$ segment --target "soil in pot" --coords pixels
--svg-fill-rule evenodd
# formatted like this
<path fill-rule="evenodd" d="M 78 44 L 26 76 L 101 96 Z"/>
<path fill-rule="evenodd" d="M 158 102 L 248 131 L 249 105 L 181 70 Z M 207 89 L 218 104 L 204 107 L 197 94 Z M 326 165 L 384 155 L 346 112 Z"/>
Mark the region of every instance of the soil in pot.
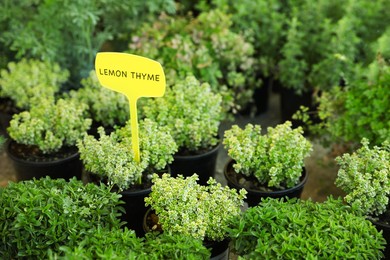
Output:
<path fill-rule="evenodd" d="M 25 180 L 29 180 L 33 178 L 40 178 L 45 176 L 49 176 L 54 179 L 63 178 L 68 180 L 74 176 L 81 180 L 82 164 L 79 158 L 79 155 L 77 147 L 63 147 L 57 152 L 50 154 L 44 154 L 36 147 L 27 145 L 19 144 L 12 140 L 6 144 L 6 153 L 11 160 L 16 171 L 18 181 Z"/>
<path fill-rule="evenodd" d="M 216 164 L 218 153 L 220 147 L 220 143 L 212 149 L 207 151 L 201 151 L 196 154 L 187 153 L 183 151 L 174 155 L 174 160 L 170 166 L 172 174 L 177 175 L 179 174 L 187 177 L 192 176 L 195 172 L 199 177 L 199 184 L 206 185 L 210 177 L 214 177 L 215 173 Z"/>
<path fill-rule="evenodd" d="M 230 160 L 225 166 L 224 175 L 230 188 L 234 188 L 238 190 L 244 188 L 248 192 L 246 201 L 249 207 L 253 207 L 259 204 L 262 198 L 270 197 L 273 198 L 283 198 L 281 197 L 295 198 L 293 197 L 299 198 L 301 195 L 308 176 L 304 167 L 302 170 L 302 175 L 299 183 L 295 186 L 291 188 L 282 190 L 278 189 L 272 189 L 264 186 L 259 183 L 255 177 L 248 177 L 242 174 L 235 172 L 233 167 L 234 161 Z"/>

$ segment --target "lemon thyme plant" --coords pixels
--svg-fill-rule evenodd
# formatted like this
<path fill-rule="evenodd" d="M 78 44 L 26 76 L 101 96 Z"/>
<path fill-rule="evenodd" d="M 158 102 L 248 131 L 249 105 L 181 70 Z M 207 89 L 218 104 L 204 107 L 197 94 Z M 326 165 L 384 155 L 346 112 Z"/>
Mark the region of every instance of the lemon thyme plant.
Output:
<path fill-rule="evenodd" d="M 9 98 L 14 102 L 16 107 L 23 110 L 25 109 L 29 109 L 36 98 L 43 99 L 50 98 L 60 91 L 62 85 L 68 80 L 69 74 L 68 70 L 61 69 L 58 64 L 45 61 L 41 61 L 32 59 L 23 59 L 17 62 L 12 62 L 8 63 L 8 68 L 0 71 L 0 96 L 4 98 Z"/>
<path fill-rule="evenodd" d="M 187 76 L 184 80 L 180 80 L 173 85 L 167 87 L 164 97 L 160 98 L 145 100 L 141 109 L 145 117 L 150 119 L 163 126 L 167 126 L 175 141 L 179 148 L 180 153 L 188 152 L 193 153 L 200 151 L 208 150 L 218 144 L 218 129 L 223 117 L 222 110 L 222 99 L 220 95 L 213 93 L 209 84 L 200 82 L 193 76 Z"/>
<path fill-rule="evenodd" d="M 91 119 L 85 117 L 85 113 L 86 105 L 68 100 L 60 99 L 56 101 L 52 98 L 44 98 L 34 105 L 30 110 L 15 114 L 10 122 L 10 126 L 7 130 L 10 136 L 16 143 L 31 146 L 36 146 L 43 154 L 47 154 L 59 151 L 63 146 L 75 146 L 77 142 L 89 128 L 91 124 Z"/>
<path fill-rule="evenodd" d="M 370 147 L 368 139 L 363 138 L 361 142 L 361 147 L 350 154 L 346 153 L 336 158 L 336 161 L 340 167 L 338 173 L 335 183 L 339 187 L 346 192 L 345 201 L 350 204 L 357 207 L 363 214 L 371 216 L 377 216 L 388 211 L 390 192 L 390 143 L 387 141 L 382 144 L 383 145 Z"/>
<path fill-rule="evenodd" d="M 291 121 L 287 121 L 283 124 L 280 124 L 275 127 L 268 127 L 265 136 L 261 132 L 261 126 L 257 125 L 247 124 L 243 130 L 238 125 L 234 125 L 224 133 L 223 143 L 229 155 L 235 162 L 233 166 L 236 172 L 248 176 L 253 176 L 257 179 L 259 183 L 268 187 L 274 187 L 278 189 L 284 189 L 293 187 L 299 182 L 304 164 L 304 160 L 310 153 L 312 149 L 311 143 L 303 136 L 303 132 L 301 128 L 291 129 Z"/>
<path fill-rule="evenodd" d="M 83 139 L 80 139 L 77 145 L 79 149 L 81 159 L 87 171 L 99 176 L 107 181 L 108 185 L 116 185 L 121 190 L 129 189 L 132 185 L 139 184 L 146 179 L 143 174 L 151 174 L 158 170 L 164 170 L 168 164 L 173 161 L 173 155 L 177 150 L 177 146 L 173 138 L 168 132 L 166 128 L 159 126 L 154 122 L 147 118 L 139 123 L 139 136 L 140 162 L 136 162 L 133 154 L 131 137 L 130 122 L 123 127 L 113 132 L 109 135 L 105 134 L 103 126 L 98 128 L 98 132 L 100 136 L 97 140 L 93 135 L 85 135 Z"/>
<path fill-rule="evenodd" d="M 151 207 L 157 215 L 163 231 L 172 234 L 180 234 L 197 238 L 202 240 L 206 239 L 210 241 L 221 241 L 227 237 L 227 230 L 230 220 L 235 216 L 239 215 L 241 205 L 242 207 L 246 192 L 244 189 L 237 191 L 226 186 L 224 187 L 211 177 L 206 185 L 201 185 L 197 183 L 198 177 L 197 173 L 185 178 L 179 174 L 175 179 L 168 174 L 164 174 L 160 177 L 154 173 L 152 180 L 153 184 L 151 193 L 145 199 L 146 205 Z"/>
<path fill-rule="evenodd" d="M 329 197 L 324 203 L 317 203 L 310 200 L 290 199 L 279 199 L 265 198 L 258 206 L 249 208 L 239 216 L 233 219 L 233 228 L 229 230 L 229 234 L 232 239 L 232 250 L 244 259 L 345 259 L 349 258 L 376 259 L 383 257 L 382 249 L 384 248 L 385 241 L 380 232 L 353 207 L 343 204 L 342 200 Z"/>
<path fill-rule="evenodd" d="M 95 70 L 90 72 L 89 77 L 81 80 L 81 87 L 77 90 L 70 90 L 68 97 L 88 105 L 88 111 L 94 123 L 107 127 L 114 127 L 115 125 L 124 126 L 129 117 L 129 107 L 127 99 L 124 95 L 101 86 L 97 78 Z"/>

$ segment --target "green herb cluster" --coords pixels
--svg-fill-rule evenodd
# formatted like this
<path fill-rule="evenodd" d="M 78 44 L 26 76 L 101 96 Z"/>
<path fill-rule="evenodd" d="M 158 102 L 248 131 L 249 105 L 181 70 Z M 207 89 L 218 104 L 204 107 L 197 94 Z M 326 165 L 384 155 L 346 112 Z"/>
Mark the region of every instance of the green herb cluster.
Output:
<path fill-rule="evenodd" d="M 173 138 L 168 132 L 166 128 L 158 126 L 155 122 L 147 119 L 140 122 L 139 129 L 140 162 L 135 162 L 132 146 L 130 122 L 125 126 L 109 135 L 105 135 L 104 128 L 99 127 L 98 132 L 101 138 L 97 139 L 91 135 L 87 135 L 77 143 L 80 154 L 80 159 L 82 160 L 86 170 L 107 180 L 110 185 L 116 185 L 121 190 L 127 189 L 134 184 L 141 182 L 143 173 L 150 174 L 157 170 L 163 170 L 167 165 L 173 161 L 173 155 L 177 150 L 177 146 Z"/>
<path fill-rule="evenodd" d="M 385 142 L 380 146 L 369 147 L 369 143 L 367 139 L 362 139 L 362 146 L 351 154 L 347 153 L 336 158 L 336 160 L 340 168 L 339 169 L 336 181 L 336 185 L 346 192 L 345 201 L 350 204 L 358 208 L 363 214 L 368 215 L 376 216 L 381 214 L 388 210 L 389 199 L 390 195 L 390 142 Z"/>
<path fill-rule="evenodd" d="M 223 187 L 212 178 L 209 179 L 208 185 L 204 186 L 197 184 L 198 176 L 195 174 L 186 178 L 180 175 L 176 178 L 172 177 L 168 174 L 163 174 L 161 178 L 154 173 L 152 180 L 153 184 L 151 193 L 145 199 L 145 203 L 153 209 L 158 217 L 164 233 L 175 234 L 180 234 L 203 240 L 206 239 L 216 241 L 220 241 L 227 238 L 227 229 L 232 218 L 240 213 L 240 207 L 243 206 L 243 200 L 245 197 L 246 191 L 242 189 L 239 193 L 234 189 Z"/>
<path fill-rule="evenodd" d="M 69 94 L 69 98 L 76 100 L 81 103 L 87 104 L 90 117 L 92 118 L 94 123 L 99 124 L 105 127 L 113 127 L 117 125 L 124 126 L 129 117 L 129 104 L 127 99 L 124 95 L 108 89 L 102 86 L 101 85 L 98 80 L 95 71 L 91 71 L 88 78 L 81 79 L 81 87 L 77 90 L 71 90 Z"/>
<path fill-rule="evenodd" d="M 254 52 L 252 44 L 247 41 L 244 36 L 231 30 L 232 21 L 228 15 L 218 9 L 202 13 L 198 17 L 186 16 L 163 16 L 153 24 L 146 24 L 137 31 L 131 41 L 129 52 L 154 59 L 160 62 L 163 66 L 167 76 L 168 84 L 172 84 L 178 78 L 183 79 L 189 74 L 193 75 L 202 82 L 209 83 L 213 92 L 221 94 L 223 98 L 223 109 L 226 114 L 246 106 L 251 99 L 255 88 L 259 87 L 261 82 L 256 79 L 255 71 L 256 65 L 255 60 L 252 56 Z"/>
<path fill-rule="evenodd" d="M 78 246 L 83 239 L 94 234 L 99 230 L 120 229 L 120 195 L 111 192 L 109 186 L 89 184 L 85 185 L 74 178 L 67 182 L 62 179 L 53 180 L 48 177 L 40 179 L 15 183 L 10 182 L 7 187 L 0 189 L 0 258 L 5 259 L 13 259 L 18 257 L 29 258 L 47 258 L 47 250 L 50 249 L 54 252 L 60 252 L 60 246 Z"/>
<path fill-rule="evenodd" d="M 42 99 L 53 98 L 55 94 L 59 92 L 63 83 L 67 81 L 69 76 L 69 72 L 60 68 L 59 64 L 42 61 L 30 59 L 22 59 L 21 61 L 8 63 L 8 68 L 0 71 L 0 96 L 3 97 L 9 98 L 14 102 L 16 107 L 23 110 L 28 109 L 33 105 L 40 102 Z"/>
<path fill-rule="evenodd" d="M 142 106 L 144 116 L 154 121 L 163 126 L 167 126 L 175 141 L 179 148 L 179 151 L 187 151 L 194 152 L 204 149 L 210 149 L 218 143 L 218 132 L 219 126 L 223 118 L 221 101 L 221 96 L 212 92 L 210 85 L 206 83 L 201 83 L 193 76 L 187 76 L 184 80 L 180 80 L 171 86 L 167 87 L 164 97 L 160 98 L 145 100 Z"/>
<path fill-rule="evenodd" d="M 263 200 L 258 206 L 247 209 L 242 215 L 234 218 L 232 228 L 229 233 L 232 240 L 233 250 L 244 259 L 351 259 L 377 259 L 382 258 L 385 241 L 381 234 L 372 223 L 357 213 L 355 209 L 343 204 L 342 200 L 330 197 L 327 201 L 320 203 L 296 199 L 276 199 L 268 198 Z"/>
<path fill-rule="evenodd" d="M 89 128 L 91 124 L 91 119 L 85 117 L 86 105 L 68 100 L 60 99 L 55 102 L 52 98 L 44 98 L 38 103 L 31 107 L 30 111 L 25 111 L 14 115 L 7 130 L 11 138 L 18 143 L 33 146 L 37 146 L 42 153 L 48 153 L 55 152 L 66 146 L 75 146 L 77 142 Z"/>
<path fill-rule="evenodd" d="M 236 162 L 233 164 L 234 170 L 247 176 L 254 176 L 260 183 L 270 187 L 274 187 L 279 189 L 290 188 L 296 185 L 302 175 L 302 169 L 304 165 L 304 160 L 310 153 L 312 149 L 311 143 L 303 136 L 303 132 L 301 128 L 291 129 L 291 121 L 287 121 L 283 124 L 280 124 L 275 127 L 268 127 L 265 135 L 262 134 L 260 125 L 247 124 L 243 130 L 238 125 L 234 125 L 229 129 L 225 131 L 223 142 L 228 152 L 228 155 Z"/>

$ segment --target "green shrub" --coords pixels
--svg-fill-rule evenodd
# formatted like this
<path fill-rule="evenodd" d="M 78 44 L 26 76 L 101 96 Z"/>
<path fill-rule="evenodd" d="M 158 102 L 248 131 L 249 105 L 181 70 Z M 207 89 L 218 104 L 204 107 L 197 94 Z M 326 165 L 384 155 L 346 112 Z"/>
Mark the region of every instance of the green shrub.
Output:
<path fill-rule="evenodd" d="M 101 86 L 97 78 L 95 71 L 91 71 L 88 78 L 81 79 L 81 87 L 77 90 L 71 90 L 69 94 L 69 98 L 74 99 L 81 103 L 87 104 L 90 117 L 93 119 L 94 123 L 99 124 L 105 127 L 113 127 L 117 125 L 124 126 L 129 117 L 129 104 L 126 96 Z"/>
<path fill-rule="evenodd" d="M 386 142 L 379 146 L 369 147 L 369 143 L 367 139 L 363 139 L 361 147 L 351 154 L 346 153 L 335 159 L 340 166 L 335 184 L 347 193 L 345 197 L 346 202 L 358 208 L 363 214 L 368 215 L 376 216 L 381 214 L 388 210 L 390 191 L 390 143 Z"/>
<path fill-rule="evenodd" d="M 242 215 L 234 218 L 232 228 L 229 232 L 232 239 L 232 250 L 245 259 L 378 259 L 383 257 L 382 251 L 386 242 L 375 226 L 352 208 L 343 204 L 341 199 L 328 198 L 324 203 L 318 203 L 296 199 L 297 198 L 287 200 L 266 198 L 258 206 L 247 209 Z"/>
<path fill-rule="evenodd" d="M 91 119 L 85 117 L 85 113 L 86 105 L 62 99 L 55 102 L 52 98 L 42 99 L 42 100 L 31 108 L 30 111 L 25 111 L 14 115 L 7 130 L 11 138 L 18 143 L 33 146 L 37 146 L 42 153 L 50 153 L 55 152 L 66 146 L 75 146 L 77 142 L 89 128 L 91 124 Z"/>
<path fill-rule="evenodd" d="M 69 76 L 69 72 L 60 68 L 58 64 L 42 61 L 30 59 L 22 59 L 21 61 L 8 63 L 8 69 L 1 70 L 0 85 L 0 96 L 9 98 L 15 102 L 16 107 L 23 110 L 28 109 L 35 103 L 39 103 L 41 100 L 54 97 L 54 95 L 60 91 L 62 84 L 66 82 Z"/>
<path fill-rule="evenodd" d="M 240 208 L 243 204 L 243 200 L 245 197 L 246 191 L 242 189 L 239 193 L 234 189 L 223 187 L 211 177 L 205 186 L 197 184 L 198 176 L 195 174 L 186 178 L 180 175 L 176 178 L 172 177 L 168 174 L 163 174 L 161 178 L 154 173 L 152 181 L 152 192 L 145 199 L 146 205 L 151 207 L 155 212 L 159 219 L 163 231 L 172 234 L 179 234 L 192 237 L 200 240 L 207 239 L 213 241 L 221 241 L 227 237 L 226 231 L 229 226 L 230 219 L 240 213 Z"/>
<path fill-rule="evenodd" d="M 268 187 L 274 187 L 280 189 L 290 188 L 294 186 L 299 182 L 304 164 L 304 160 L 310 153 L 312 149 L 311 143 L 302 135 L 303 131 L 300 127 L 293 129 L 291 127 L 291 122 L 287 121 L 285 123 L 272 127 L 267 127 L 267 134 L 262 135 L 260 125 L 247 124 L 243 130 L 238 125 L 234 125 L 229 129 L 225 131 L 223 143 L 228 152 L 228 154 L 235 162 L 233 166 L 236 172 L 249 176 L 253 176 L 262 184 Z"/>
<path fill-rule="evenodd" d="M 218 134 L 219 126 L 222 120 L 223 115 L 222 113 L 221 96 L 212 92 L 209 84 L 205 83 L 201 83 L 193 76 L 189 76 L 184 80 L 180 80 L 174 85 L 167 88 L 164 97 L 160 98 L 145 100 L 142 106 L 144 116 L 156 122 L 160 125 L 167 126 L 175 141 L 179 148 L 180 152 L 188 151 L 193 153 L 200 150 L 209 149 L 219 143 Z"/>
<path fill-rule="evenodd" d="M 0 189 L 1 198 L 0 203 L 0 257 L 4 259 L 13 259 L 17 257 L 44 259 L 47 255 L 48 248 L 57 253 L 61 246 L 77 246 L 84 238 L 93 234 L 99 229 L 120 229 L 120 207 L 119 194 L 110 192 L 110 187 L 90 184 L 85 185 L 74 178 L 67 182 L 62 179 L 53 180 L 47 177 L 16 183 L 10 182 L 7 187 Z"/>
<path fill-rule="evenodd" d="M 127 189 L 133 185 L 141 182 L 143 174 L 151 174 L 158 170 L 163 170 L 167 165 L 173 161 L 173 155 L 177 150 L 177 146 L 172 137 L 168 132 L 166 128 L 158 126 L 155 122 L 147 119 L 140 122 L 139 129 L 140 162 L 135 161 L 132 147 L 130 122 L 125 126 L 107 136 L 101 126 L 98 130 L 100 137 L 98 140 L 92 135 L 87 135 L 77 143 L 80 153 L 80 157 L 87 171 L 100 176 L 102 179 L 106 179 L 110 185 L 115 185 L 121 190 Z"/>

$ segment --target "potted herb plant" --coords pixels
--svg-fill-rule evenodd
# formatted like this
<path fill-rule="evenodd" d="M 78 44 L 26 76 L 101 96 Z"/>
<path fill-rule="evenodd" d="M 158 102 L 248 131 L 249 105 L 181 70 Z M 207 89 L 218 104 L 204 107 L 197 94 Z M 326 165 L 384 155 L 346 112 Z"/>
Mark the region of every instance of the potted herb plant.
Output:
<path fill-rule="evenodd" d="M 307 174 L 304 168 L 304 160 L 310 153 L 312 149 L 312 145 L 303 135 L 302 128 L 291 129 L 291 121 L 287 121 L 274 127 L 268 127 L 267 134 L 262 134 L 260 125 L 247 124 L 243 130 L 238 125 L 234 125 L 224 133 L 223 143 L 231 159 L 225 164 L 224 174 L 229 186 L 237 188 L 244 188 L 248 191 L 247 200 L 249 206 L 253 206 L 257 204 L 262 197 L 279 197 L 288 196 L 299 197 L 302 191 L 307 178 Z"/>
<path fill-rule="evenodd" d="M 98 126 L 102 126 L 107 130 L 109 129 L 113 130 L 115 126 L 124 126 L 129 118 L 129 108 L 128 101 L 125 96 L 121 94 L 103 87 L 99 82 L 94 70 L 90 72 L 89 77 L 88 77 L 81 80 L 81 87 L 76 90 L 71 90 L 66 97 L 88 105 L 88 110 L 89 115 L 93 121 L 91 131 L 97 131 Z"/>
<path fill-rule="evenodd" d="M 180 80 L 173 85 L 167 87 L 164 97 L 155 99 L 148 99 L 141 105 L 141 109 L 144 116 L 168 128 L 178 147 L 178 151 L 174 156 L 174 162 L 170 165 L 173 174 L 180 174 L 189 176 L 196 172 L 200 177 L 200 182 L 205 184 L 209 178 L 214 175 L 219 146 L 219 141 L 218 130 L 223 117 L 222 106 L 222 99 L 220 95 L 213 93 L 209 84 L 200 82 L 193 76 L 188 76 L 185 80 Z"/>
<path fill-rule="evenodd" d="M 46 177 L 44 178 L 18 182 L 11 182 L 4 188 L 0 188 L 0 204 L 1 208 L 0 217 L 0 258 L 5 259 L 15 259 L 20 257 L 31 259 L 46 259 L 48 248 L 55 252 L 60 252 L 60 246 L 76 247 L 84 240 L 103 230 L 109 231 L 115 229 L 119 229 L 121 224 L 117 218 L 121 213 L 120 208 L 121 202 L 118 194 L 110 192 L 110 187 L 102 185 L 100 187 L 90 184 L 84 184 L 80 181 L 73 178 L 68 181 L 61 179 L 53 179 Z"/>
<path fill-rule="evenodd" d="M 51 98 L 60 91 L 62 85 L 68 80 L 69 72 L 60 68 L 58 64 L 32 59 L 23 59 L 17 62 L 9 62 L 6 69 L 2 69 L 0 73 L 0 115 L 2 130 L 6 135 L 6 129 L 9 125 L 12 115 L 31 108 L 33 100 L 37 97 L 41 99 Z"/>
<path fill-rule="evenodd" d="M 128 227 L 135 230 L 140 237 L 143 233 L 142 224 L 142 220 L 146 210 L 144 203 L 144 198 L 151 192 L 151 174 L 162 171 L 169 171 L 168 166 L 173 160 L 173 155 L 177 150 L 177 146 L 172 137 L 168 132 L 166 128 L 159 126 L 151 120 L 147 119 L 140 122 L 139 127 L 140 162 L 136 162 L 132 148 L 130 120 L 124 127 L 120 128 L 108 135 L 105 132 L 103 127 L 98 128 L 99 138 L 92 135 L 87 135 L 80 139 L 77 145 L 80 153 L 80 157 L 87 172 L 93 178 L 114 186 L 114 190 L 118 192 L 122 195 L 122 200 L 126 201 L 125 208 L 126 213 L 123 217 L 126 222 Z"/>
<path fill-rule="evenodd" d="M 196 174 L 185 178 L 181 174 L 176 177 L 172 177 L 168 174 L 163 174 L 161 177 L 155 174 L 152 180 L 153 181 L 152 192 L 145 199 L 145 204 L 151 208 L 149 212 L 154 212 L 156 217 L 146 214 L 145 217 L 145 228 L 150 231 L 158 231 L 171 234 L 180 234 L 203 240 L 204 244 L 212 248 L 212 257 L 216 257 L 216 259 L 223 259 L 223 257 L 228 255 L 228 249 L 227 230 L 231 219 L 239 214 L 243 205 L 246 192 L 242 188 L 239 192 L 235 190 L 217 183 L 215 179 L 210 178 L 207 185 L 201 185 L 197 183 L 198 177 Z"/>
<path fill-rule="evenodd" d="M 361 142 L 361 147 L 352 153 L 346 153 L 336 158 L 336 161 L 340 167 L 337 176 L 335 183 L 339 187 L 347 194 L 344 198 L 347 203 L 358 208 L 359 211 L 374 223 L 379 230 L 383 230 L 383 234 L 387 242 L 390 243 L 389 209 L 390 187 L 390 141 L 385 141 L 382 145 L 370 147 L 368 139 L 363 138 Z M 386 257 L 390 256 L 390 249 L 387 245 L 385 253 Z"/>
<path fill-rule="evenodd" d="M 325 202 L 320 203 L 309 200 L 278 198 L 264 198 L 258 206 L 249 208 L 240 215 L 233 218 L 233 223 L 229 233 L 232 240 L 232 251 L 244 259 L 358 259 L 378 259 L 383 257 L 382 251 L 385 241 L 380 232 L 376 230 L 374 226 L 360 214 L 356 212 L 356 208 L 343 204 L 342 200 L 329 197 Z"/>
<path fill-rule="evenodd" d="M 81 179 L 81 164 L 76 143 L 90 127 L 91 123 L 91 119 L 85 117 L 85 113 L 86 105 L 62 99 L 55 101 L 54 98 L 46 98 L 35 102 L 29 111 L 25 111 L 14 115 L 7 130 L 11 140 L 8 144 L 6 152 L 13 163 L 17 172 L 19 180 L 37 178 L 47 175 L 49 175 L 53 178 L 69 178 L 75 176 Z"/>

